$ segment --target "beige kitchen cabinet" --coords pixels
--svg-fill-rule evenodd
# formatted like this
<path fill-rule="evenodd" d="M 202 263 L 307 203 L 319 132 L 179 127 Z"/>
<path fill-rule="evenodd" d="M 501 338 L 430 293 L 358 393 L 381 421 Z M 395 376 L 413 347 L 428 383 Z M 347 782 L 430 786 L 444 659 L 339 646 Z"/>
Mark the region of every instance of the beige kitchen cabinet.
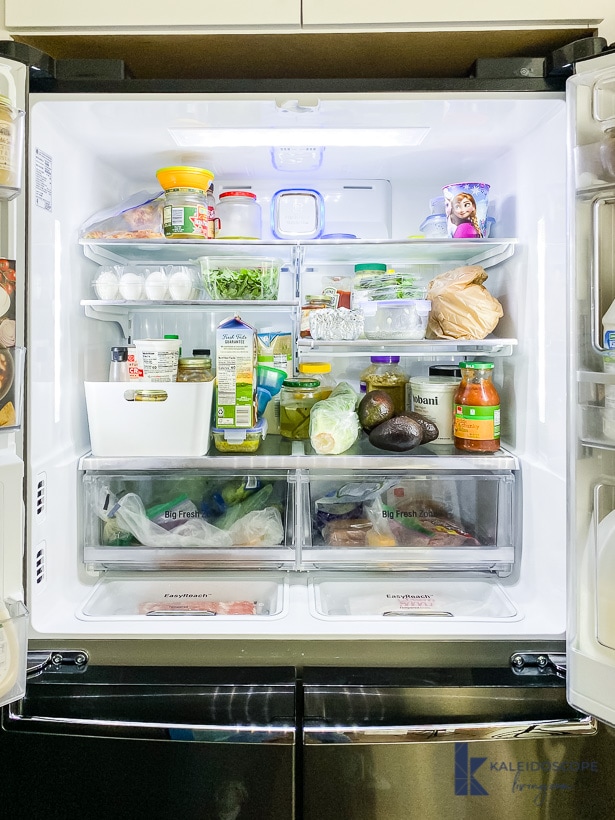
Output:
<path fill-rule="evenodd" d="M 80 0 L 59 0 L 51 4 L 47 0 L 5 0 L 5 28 L 10 34 L 35 33 L 105 32 L 128 33 L 167 31 L 187 34 L 205 30 L 239 30 L 252 29 L 299 30 L 301 23 L 301 0 L 268 0 L 264 3 L 253 3 L 246 0 L 228 0 L 222 3 L 173 4 L 162 0 L 107 0 L 101 3 L 84 2 Z"/>
<path fill-rule="evenodd" d="M 576 0 L 544 0 L 538 4 L 533 0 L 518 0 L 513 4 L 499 4 L 489 0 L 467 0 L 461 4 L 458 0 L 441 0 L 434 6 L 427 4 L 409 3 L 404 0 L 381 0 L 377 4 L 370 0 L 356 0 L 352 3 L 331 2 L 327 0 L 302 0 L 303 29 L 326 26 L 359 28 L 370 26 L 379 29 L 437 28 L 452 27 L 498 29 L 511 27 L 520 28 L 579 26 L 596 27 L 604 20 L 615 16 L 612 0 L 590 0 L 582 5 Z"/>

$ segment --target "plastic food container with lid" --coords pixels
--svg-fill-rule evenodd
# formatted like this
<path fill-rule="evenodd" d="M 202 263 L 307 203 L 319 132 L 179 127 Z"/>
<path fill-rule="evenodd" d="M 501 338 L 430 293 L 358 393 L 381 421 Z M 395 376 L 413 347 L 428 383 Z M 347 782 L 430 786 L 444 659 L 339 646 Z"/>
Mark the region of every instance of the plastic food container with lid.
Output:
<path fill-rule="evenodd" d="M 431 301 L 422 299 L 397 299 L 363 303 L 362 307 L 364 314 L 364 332 L 367 339 L 384 340 L 419 340 L 425 337 L 428 319 L 431 307 Z"/>
<path fill-rule="evenodd" d="M 309 239 L 318 238 L 322 233 L 324 222 L 324 201 L 322 196 L 317 190 L 296 188 L 298 189 L 283 189 L 276 192 L 272 198 L 271 211 L 272 232 L 275 237 L 281 239 Z"/>
<path fill-rule="evenodd" d="M 448 236 L 447 221 L 444 214 L 434 214 L 427 216 L 420 226 L 420 230 L 423 235 L 428 238 L 445 238 Z"/>
<path fill-rule="evenodd" d="M 219 225 L 216 234 L 216 239 L 229 239 L 258 240 L 262 238 L 262 230 L 261 209 L 255 194 L 251 191 L 239 190 L 221 192 L 216 209 L 216 215 Z"/>
<path fill-rule="evenodd" d="M 279 278 L 282 261 L 278 259 L 265 257 L 201 257 L 200 261 L 204 285 L 210 298 L 214 300 L 277 300 L 279 291 Z"/>
<path fill-rule="evenodd" d="M 261 443 L 266 437 L 268 428 L 266 419 L 261 418 L 253 428 L 232 429 L 212 428 L 213 441 L 216 448 L 219 452 L 228 453 L 252 453 L 257 451 Z"/>

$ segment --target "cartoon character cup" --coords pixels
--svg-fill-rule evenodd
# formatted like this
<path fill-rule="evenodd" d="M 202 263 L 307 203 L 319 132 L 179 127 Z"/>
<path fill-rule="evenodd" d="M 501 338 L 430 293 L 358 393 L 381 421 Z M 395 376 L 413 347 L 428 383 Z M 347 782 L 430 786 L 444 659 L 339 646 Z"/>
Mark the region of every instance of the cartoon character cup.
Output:
<path fill-rule="evenodd" d="M 467 239 L 484 237 L 488 206 L 489 184 L 478 182 L 467 182 L 448 185 L 442 188 L 445 201 L 445 212 L 447 220 L 448 237 Z"/>

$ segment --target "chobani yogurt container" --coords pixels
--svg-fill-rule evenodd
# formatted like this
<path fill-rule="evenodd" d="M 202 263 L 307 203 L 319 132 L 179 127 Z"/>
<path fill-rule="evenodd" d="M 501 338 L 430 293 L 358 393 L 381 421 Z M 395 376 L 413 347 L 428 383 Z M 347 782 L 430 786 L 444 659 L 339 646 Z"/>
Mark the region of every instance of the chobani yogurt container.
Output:
<path fill-rule="evenodd" d="M 453 444 L 453 399 L 461 379 L 451 377 L 421 376 L 423 377 L 411 377 L 406 386 L 406 409 L 419 413 L 435 423 L 439 431 L 439 437 L 431 443 L 436 444 Z"/>

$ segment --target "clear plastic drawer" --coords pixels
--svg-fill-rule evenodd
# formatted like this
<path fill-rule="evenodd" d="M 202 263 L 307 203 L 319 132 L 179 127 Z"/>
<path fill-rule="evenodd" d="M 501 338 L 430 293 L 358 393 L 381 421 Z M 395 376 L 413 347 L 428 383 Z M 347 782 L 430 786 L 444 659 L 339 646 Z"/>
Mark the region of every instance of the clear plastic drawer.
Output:
<path fill-rule="evenodd" d="M 514 564 L 519 529 L 514 472 L 448 473 L 437 472 L 418 474 L 400 472 L 326 474 L 313 472 L 302 476 L 302 504 L 301 563 L 307 568 L 444 570 L 448 569 L 488 571 L 504 575 L 509 574 Z"/>
<path fill-rule="evenodd" d="M 85 473 L 83 479 L 85 520 L 84 525 L 84 562 L 93 569 L 197 569 L 205 567 L 264 568 L 289 568 L 295 565 L 294 534 L 294 483 L 285 471 L 258 472 L 241 475 L 234 473 L 187 471 L 175 474 L 151 471 L 146 473 Z"/>

